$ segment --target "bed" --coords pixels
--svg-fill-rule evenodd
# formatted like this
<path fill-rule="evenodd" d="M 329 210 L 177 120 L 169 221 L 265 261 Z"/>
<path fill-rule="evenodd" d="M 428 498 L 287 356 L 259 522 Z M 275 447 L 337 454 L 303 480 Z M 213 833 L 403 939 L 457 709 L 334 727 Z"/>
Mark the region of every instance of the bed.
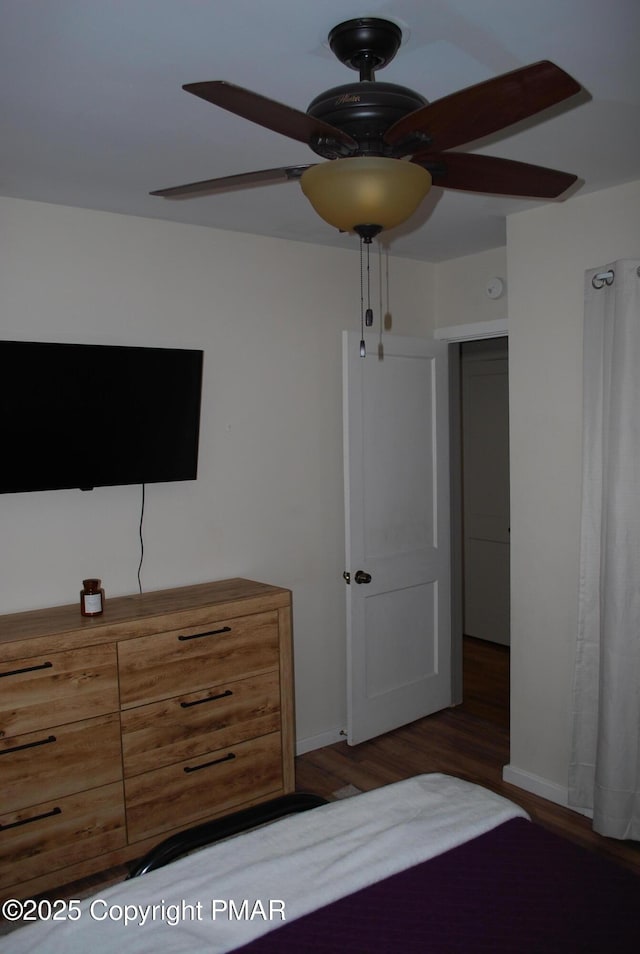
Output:
<path fill-rule="evenodd" d="M 308 952 L 359 954 L 430 952 L 437 954 L 596 952 L 636 952 L 640 947 L 640 877 L 541 829 L 515 804 L 480 786 L 446 775 L 430 773 L 290 816 L 190 854 L 58 911 L 57 921 L 44 909 L 45 920 L 7 935 L 2 949 L 9 954 L 115 954 L 126 949 L 127 954 L 218 954 L 238 950 L 246 954 L 300 954 Z"/>

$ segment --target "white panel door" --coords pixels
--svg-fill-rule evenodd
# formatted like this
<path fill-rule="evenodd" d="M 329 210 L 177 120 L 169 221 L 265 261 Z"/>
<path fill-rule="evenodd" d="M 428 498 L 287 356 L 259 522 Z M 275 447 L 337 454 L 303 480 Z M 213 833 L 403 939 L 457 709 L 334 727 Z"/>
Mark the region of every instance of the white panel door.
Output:
<path fill-rule="evenodd" d="M 385 336 L 381 358 L 376 335 L 366 336 L 367 358 L 359 357 L 359 335 L 343 333 L 346 540 L 347 608 L 348 741 L 353 745 L 451 705 L 451 644 L 447 344 L 430 339 Z"/>

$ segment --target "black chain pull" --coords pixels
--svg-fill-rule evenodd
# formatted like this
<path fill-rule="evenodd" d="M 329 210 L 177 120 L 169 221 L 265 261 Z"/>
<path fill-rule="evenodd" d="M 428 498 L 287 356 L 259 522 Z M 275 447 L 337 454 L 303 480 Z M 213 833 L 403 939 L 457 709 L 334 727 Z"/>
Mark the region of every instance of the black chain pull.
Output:
<path fill-rule="evenodd" d="M 363 240 L 360 236 L 360 319 L 361 329 L 360 352 L 360 356 L 364 358 L 366 355 L 366 347 L 364 339 L 364 276 L 363 253 Z"/>

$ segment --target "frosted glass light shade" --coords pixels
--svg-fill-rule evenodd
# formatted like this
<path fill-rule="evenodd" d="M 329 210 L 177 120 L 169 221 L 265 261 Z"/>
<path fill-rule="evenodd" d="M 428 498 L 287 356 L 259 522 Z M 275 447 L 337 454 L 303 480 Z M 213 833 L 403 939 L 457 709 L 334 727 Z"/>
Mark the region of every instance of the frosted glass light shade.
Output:
<path fill-rule="evenodd" d="M 430 189 L 432 181 L 430 173 L 424 168 L 409 161 L 379 157 L 355 157 L 323 162 L 306 170 L 300 180 L 302 190 L 318 214 L 331 225 L 340 230 L 352 232 L 359 226 L 377 226 L 379 230 L 392 228 L 404 222 L 418 207 Z"/>

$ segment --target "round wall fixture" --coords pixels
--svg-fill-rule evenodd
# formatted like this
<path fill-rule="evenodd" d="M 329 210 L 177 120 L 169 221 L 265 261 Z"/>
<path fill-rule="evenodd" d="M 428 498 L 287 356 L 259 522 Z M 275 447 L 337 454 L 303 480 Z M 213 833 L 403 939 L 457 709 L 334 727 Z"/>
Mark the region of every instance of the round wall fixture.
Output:
<path fill-rule="evenodd" d="M 502 279 L 498 277 L 494 277 L 488 280 L 486 288 L 486 293 L 490 299 L 499 299 L 502 295 L 504 291 L 504 283 Z"/>

